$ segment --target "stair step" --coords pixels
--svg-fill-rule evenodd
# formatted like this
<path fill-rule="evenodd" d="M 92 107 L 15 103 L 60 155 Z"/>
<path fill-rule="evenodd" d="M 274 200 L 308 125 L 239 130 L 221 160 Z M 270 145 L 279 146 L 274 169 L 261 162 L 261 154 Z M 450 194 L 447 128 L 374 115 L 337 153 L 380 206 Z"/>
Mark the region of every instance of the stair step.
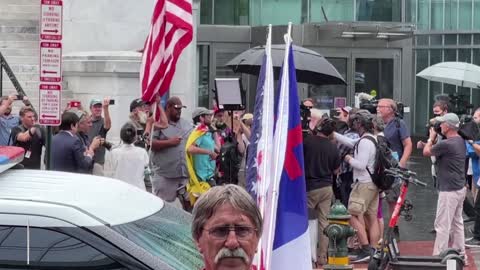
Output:
<path fill-rule="evenodd" d="M 18 4 L 11 4 L 3 5 L 2 7 L 2 11 L 8 12 L 11 13 L 36 13 L 40 14 L 40 1 L 38 1 L 38 4 L 28 4 L 30 5 L 22 4 L 24 5 Z"/>
<path fill-rule="evenodd" d="M 39 48 L 39 41 L 21 41 L 5 40 L 0 40 L 0 51 L 4 52 L 2 51 L 5 49 L 15 49 L 28 48 L 32 49 L 34 48 L 38 50 Z M 2 39 L 3 39 L 3 35 L 2 34 Z"/>
<path fill-rule="evenodd" d="M 7 26 L 22 27 L 20 26 L 29 27 L 38 27 L 39 25 L 39 20 L 27 20 L 29 19 L 23 20 L 17 20 L 19 19 L 13 20 L 9 20 L 1 18 L 0 19 L 0 25 L 3 26 Z"/>
<path fill-rule="evenodd" d="M 39 41 L 39 34 L 17 33 L 2 33 L 1 35 L 3 40 L 12 41 Z"/>
<path fill-rule="evenodd" d="M 2 49 L 0 46 L 0 51 L 3 55 L 7 59 L 14 56 L 39 56 L 39 49 L 37 48 L 23 48 L 19 49 L 15 48 Z"/>
<path fill-rule="evenodd" d="M 40 5 L 40 1 L 38 0 L 0 0 L 0 6 L 11 5 L 9 4 L 16 5 Z"/>
<path fill-rule="evenodd" d="M 8 26 L 0 25 L 0 33 L 20 33 L 37 34 L 39 33 L 39 29 L 38 26 Z"/>
<path fill-rule="evenodd" d="M 16 13 L 11 12 L 7 12 L 2 9 L 0 12 L 0 18 L 4 19 L 15 20 L 39 20 L 40 18 L 40 13 L 39 11 L 34 13 L 30 12 L 14 12 Z"/>

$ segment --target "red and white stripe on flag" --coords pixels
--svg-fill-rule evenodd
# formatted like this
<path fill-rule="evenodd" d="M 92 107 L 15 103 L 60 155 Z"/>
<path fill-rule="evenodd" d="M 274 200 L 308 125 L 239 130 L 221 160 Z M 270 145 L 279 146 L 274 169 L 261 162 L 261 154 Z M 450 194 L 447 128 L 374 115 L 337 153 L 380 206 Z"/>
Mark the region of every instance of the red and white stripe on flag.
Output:
<path fill-rule="evenodd" d="M 154 101 L 156 95 L 161 96 L 166 93 L 170 86 L 175 70 L 177 61 L 184 48 L 192 41 L 193 33 L 192 0 L 157 0 L 155 5 L 151 23 L 150 31 L 144 47 L 142 62 L 140 73 L 140 80 L 142 92 L 142 100 L 149 102 Z"/>

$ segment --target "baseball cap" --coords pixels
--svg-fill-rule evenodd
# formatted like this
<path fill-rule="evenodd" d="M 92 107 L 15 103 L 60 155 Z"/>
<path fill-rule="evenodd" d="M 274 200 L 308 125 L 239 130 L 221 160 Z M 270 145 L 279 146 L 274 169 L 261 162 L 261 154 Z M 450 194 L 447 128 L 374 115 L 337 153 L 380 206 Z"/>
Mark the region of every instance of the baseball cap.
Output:
<path fill-rule="evenodd" d="M 242 120 L 246 120 L 253 119 L 253 114 L 249 113 L 247 113 L 243 115 L 241 119 Z"/>
<path fill-rule="evenodd" d="M 435 118 L 436 121 L 442 123 L 444 122 L 456 127 L 459 127 L 460 125 L 460 121 L 458 116 L 454 113 L 447 113 L 447 114 Z"/>
<path fill-rule="evenodd" d="M 131 102 L 130 107 L 130 112 L 131 112 L 135 109 L 139 107 L 144 106 L 146 103 L 140 98 L 136 98 L 138 99 L 135 99 Z"/>
<path fill-rule="evenodd" d="M 203 107 L 199 107 L 194 110 L 192 114 L 192 118 L 196 118 L 197 116 L 206 115 L 210 115 L 214 113 L 214 111 L 212 110 L 208 110 L 207 108 Z"/>
<path fill-rule="evenodd" d="M 98 104 L 102 105 L 103 104 L 101 100 L 99 99 L 92 99 L 90 102 L 90 107 Z"/>

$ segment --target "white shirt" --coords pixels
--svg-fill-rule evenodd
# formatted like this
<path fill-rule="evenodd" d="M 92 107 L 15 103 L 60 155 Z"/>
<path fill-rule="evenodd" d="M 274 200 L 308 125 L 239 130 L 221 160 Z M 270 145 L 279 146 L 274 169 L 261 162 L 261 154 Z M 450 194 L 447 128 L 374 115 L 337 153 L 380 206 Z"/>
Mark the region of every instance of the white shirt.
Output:
<path fill-rule="evenodd" d="M 366 183 L 373 182 L 366 168 L 368 167 L 371 173 L 372 171 L 373 173 L 375 160 L 376 148 L 374 143 L 367 139 L 362 139 L 358 144 L 356 149 L 354 151 L 354 158 L 350 159 L 349 162 L 353 169 L 353 180 L 355 181 L 357 180 L 362 183 Z M 373 137 L 376 139 L 373 135 L 369 134 L 363 134 L 362 138 L 369 136 Z"/>
<path fill-rule="evenodd" d="M 135 186 L 143 190 L 146 190 L 144 179 L 144 172 L 149 163 L 149 159 L 147 151 L 145 149 L 129 144 L 121 144 L 120 146 L 111 150 L 106 153 L 104 168 L 104 175 L 113 178 L 120 180 Z"/>

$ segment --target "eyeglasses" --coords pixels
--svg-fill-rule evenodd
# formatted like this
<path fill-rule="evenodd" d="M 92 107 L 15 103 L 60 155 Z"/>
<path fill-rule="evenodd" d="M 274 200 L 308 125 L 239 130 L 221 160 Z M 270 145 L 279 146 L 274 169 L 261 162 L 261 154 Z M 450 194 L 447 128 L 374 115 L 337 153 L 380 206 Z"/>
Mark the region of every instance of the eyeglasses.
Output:
<path fill-rule="evenodd" d="M 210 229 L 203 229 L 209 232 L 209 235 L 220 240 L 222 240 L 226 239 L 230 232 L 230 231 L 234 231 L 237 238 L 240 239 L 247 239 L 253 235 L 257 230 L 257 229 L 247 226 L 232 225 L 230 226 L 222 226 L 214 227 Z"/>

